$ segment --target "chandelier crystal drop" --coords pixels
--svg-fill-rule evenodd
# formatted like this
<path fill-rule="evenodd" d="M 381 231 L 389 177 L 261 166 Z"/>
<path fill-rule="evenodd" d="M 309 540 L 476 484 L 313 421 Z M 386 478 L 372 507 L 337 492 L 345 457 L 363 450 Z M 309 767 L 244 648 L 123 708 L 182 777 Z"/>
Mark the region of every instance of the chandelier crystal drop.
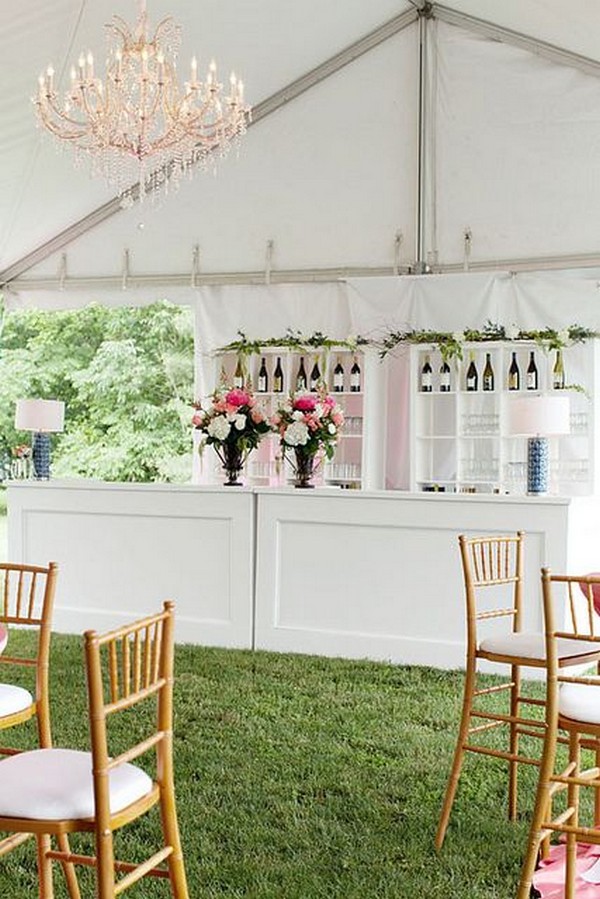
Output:
<path fill-rule="evenodd" d="M 108 56 L 104 81 L 95 74 L 93 53 L 82 54 L 70 73 L 70 87 L 61 98 L 55 86 L 55 74 L 52 65 L 39 78 L 37 95 L 33 98 L 39 123 L 61 141 L 72 146 L 78 159 L 90 157 L 93 174 L 102 174 L 126 201 L 177 183 L 181 178 L 227 154 L 230 147 L 245 133 L 252 109 L 244 104 L 244 85 L 232 72 L 229 82 L 229 93 L 226 97 L 218 80 L 215 61 L 210 62 L 205 80 L 199 80 L 197 59 L 192 59 L 189 80 L 180 88 L 177 81 L 176 58 L 180 42 L 180 28 L 170 16 L 159 22 L 152 35 L 148 22 L 145 0 L 140 0 L 137 22 L 133 28 L 115 14 L 108 26 Z"/>

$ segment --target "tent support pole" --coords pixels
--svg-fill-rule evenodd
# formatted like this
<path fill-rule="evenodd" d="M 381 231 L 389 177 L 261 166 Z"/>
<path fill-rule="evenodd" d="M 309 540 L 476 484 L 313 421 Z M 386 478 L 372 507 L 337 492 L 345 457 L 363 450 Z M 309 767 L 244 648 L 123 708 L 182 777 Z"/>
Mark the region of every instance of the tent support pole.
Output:
<path fill-rule="evenodd" d="M 427 101 L 428 91 L 427 82 L 428 20 L 432 15 L 432 3 L 425 3 L 419 10 L 418 35 L 418 87 L 417 122 L 417 160 L 415 241 L 416 257 L 414 265 L 414 273 L 421 274 L 427 272 L 426 256 L 426 200 L 427 192 L 426 187 L 427 165 L 426 155 L 427 145 Z"/>

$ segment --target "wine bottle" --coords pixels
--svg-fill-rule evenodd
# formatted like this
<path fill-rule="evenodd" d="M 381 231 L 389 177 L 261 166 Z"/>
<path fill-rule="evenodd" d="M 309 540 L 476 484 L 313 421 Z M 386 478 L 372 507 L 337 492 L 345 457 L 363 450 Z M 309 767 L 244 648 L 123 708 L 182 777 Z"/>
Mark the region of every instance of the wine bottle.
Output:
<path fill-rule="evenodd" d="M 491 362 L 491 354 L 486 352 L 486 361 L 483 373 L 482 384 L 483 391 L 494 391 L 494 374 Z"/>
<path fill-rule="evenodd" d="M 477 391 L 478 387 L 478 374 L 475 362 L 475 357 L 472 351 L 469 356 L 470 360 L 466 376 L 466 390 L 470 392 Z"/>
<path fill-rule="evenodd" d="M 234 374 L 233 383 L 234 388 L 242 389 L 244 385 L 244 374 L 241 359 L 242 358 L 238 357 L 236 366 Z"/>
<path fill-rule="evenodd" d="M 278 393 L 282 393 L 284 388 L 283 376 L 283 372 L 281 364 L 281 358 L 277 356 L 276 366 L 273 375 L 273 388 L 274 392 Z"/>
<path fill-rule="evenodd" d="M 445 359 L 441 365 L 439 374 L 440 382 L 440 392 L 450 392 L 451 388 L 451 370 L 448 363 Z"/>
<path fill-rule="evenodd" d="M 538 390 L 538 370 L 535 361 L 534 352 L 531 350 L 529 362 L 526 373 L 526 386 L 527 390 Z"/>
<path fill-rule="evenodd" d="M 509 391 L 520 390 L 520 372 L 516 357 L 516 352 L 512 352 L 512 358 L 508 373 L 508 387 Z"/>
<path fill-rule="evenodd" d="M 424 363 L 421 369 L 420 380 L 420 388 L 422 392 L 432 392 L 432 368 L 430 362 L 430 355 L 426 353 Z"/>
<path fill-rule="evenodd" d="M 317 391 L 321 377 L 320 370 L 316 359 L 310 374 L 310 391 Z"/>
<path fill-rule="evenodd" d="M 307 378 L 306 371 L 304 365 L 304 357 L 300 357 L 300 362 L 296 378 L 296 390 L 306 390 L 307 386 Z"/>
<path fill-rule="evenodd" d="M 556 354 L 556 359 L 554 364 L 552 377 L 553 389 L 564 389 L 565 385 L 565 374 L 562 353 L 560 349 L 557 349 Z"/>
<path fill-rule="evenodd" d="M 344 388 L 344 369 L 339 357 L 337 363 L 334 369 L 333 378 L 333 392 L 343 392 Z"/>
<path fill-rule="evenodd" d="M 350 392 L 360 392 L 361 388 L 361 370 L 356 357 L 354 357 L 354 361 L 350 373 Z"/>
<path fill-rule="evenodd" d="M 258 392 L 268 392 L 268 375 L 265 358 L 262 358 L 261 364 L 258 375 L 258 381 L 257 388 Z"/>

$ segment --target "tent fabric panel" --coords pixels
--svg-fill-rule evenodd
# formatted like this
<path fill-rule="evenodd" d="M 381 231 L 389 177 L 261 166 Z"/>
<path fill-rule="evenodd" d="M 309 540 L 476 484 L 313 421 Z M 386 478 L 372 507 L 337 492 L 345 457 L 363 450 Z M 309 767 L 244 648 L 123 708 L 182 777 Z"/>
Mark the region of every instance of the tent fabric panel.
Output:
<path fill-rule="evenodd" d="M 568 67 L 550 63 L 528 52 L 478 37 L 453 26 L 437 23 L 437 69 L 435 142 L 436 234 L 431 237 L 441 264 L 463 261 L 463 233 L 468 226 L 472 233 L 472 259 L 499 260 L 595 252 L 600 221 L 600 80 Z"/>
<path fill-rule="evenodd" d="M 289 269 L 355 266 L 388 266 L 393 271 L 396 231 L 404 231 L 403 259 L 415 258 L 411 235 L 415 213 L 416 121 L 417 93 L 411 88 L 417 49 L 414 24 L 330 77 L 250 129 L 238 151 L 219 164 L 215 173 L 201 172 L 154 205 L 149 201 L 118 213 L 71 243 L 67 250 L 69 276 L 119 275 L 125 247 L 129 250 L 132 271 L 145 274 L 179 274 L 191 270 L 193 246 L 200 246 L 202 272 L 263 271 L 267 241 L 274 240 L 273 268 Z M 59 269 L 61 252 L 30 269 L 31 277 L 54 277 Z"/>

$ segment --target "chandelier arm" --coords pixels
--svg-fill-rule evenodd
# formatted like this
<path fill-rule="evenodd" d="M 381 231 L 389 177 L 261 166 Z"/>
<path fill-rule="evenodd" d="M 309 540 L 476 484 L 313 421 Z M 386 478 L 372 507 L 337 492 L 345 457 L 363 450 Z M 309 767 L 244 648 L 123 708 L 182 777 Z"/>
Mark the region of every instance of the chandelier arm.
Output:
<path fill-rule="evenodd" d="M 88 128 L 82 123 L 61 110 L 52 102 L 52 98 L 46 98 L 46 104 L 38 104 L 39 114 L 44 125 L 56 135 L 70 141 L 84 137 L 88 132 Z M 61 130 L 64 125 L 77 129 L 77 134 L 75 135 L 69 131 Z M 58 121 L 54 122 L 47 112 L 50 112 Z"/>

